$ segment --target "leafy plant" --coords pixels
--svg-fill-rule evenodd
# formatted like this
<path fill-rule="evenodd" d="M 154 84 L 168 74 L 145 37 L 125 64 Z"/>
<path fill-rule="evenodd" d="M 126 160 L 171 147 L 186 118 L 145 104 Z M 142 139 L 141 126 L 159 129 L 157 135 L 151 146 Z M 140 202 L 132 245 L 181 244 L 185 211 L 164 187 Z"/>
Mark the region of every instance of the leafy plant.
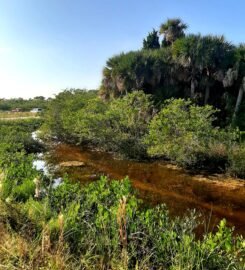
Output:
<path fill-rule="evenodd" d="M 149 133 L 146 137 L 146 142 L 148 146 L 148 153 L 152 156 L 163 156 L 174 161 L 178 164 L 185 166 L 198 166 L 198 164 L 202 165 L 207 158 L 211 158 L 209 151 L 213 146 L 217 142 L 221 143 L 232 140 L 232 136 L 228 133 L 224 133 L 217 128 L 214 127 L 212 123 L 215 119 L 215 113 L 218 112 L 209 105 L 204 107 L 194 105 L 191 101 L 187 101 L 180 99 L 166 101 L 165 105 L 159 113 L 153 119 L 150 124 Z M 215 157 L 219 156 L 217 153 Z"/>

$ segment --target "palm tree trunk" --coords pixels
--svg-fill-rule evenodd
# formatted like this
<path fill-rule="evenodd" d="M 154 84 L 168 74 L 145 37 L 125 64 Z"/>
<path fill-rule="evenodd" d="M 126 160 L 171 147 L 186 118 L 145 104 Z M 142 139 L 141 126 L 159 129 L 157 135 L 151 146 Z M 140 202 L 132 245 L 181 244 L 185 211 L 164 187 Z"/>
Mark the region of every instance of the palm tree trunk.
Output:
<path fill-rule="evenodd" d="M 241 86 L 240 86 L 238 95 L 235 108 L 233 116 L 233 120 L 235 120 L 237 113 L 239 110 L 239 108 L 241 104 L 244 92 L 245 92 L 245 77 L 243 77 L 243 80 Z"/>
<path fill-rule="evenodd" d="M 195 92 L 195 80 L 193 77 L 191 80 L 191 98 L 194 98 Z"/>
<path fill-rule="evenodd" d="M 204 104 L 206 105 L 208 101 L 210 94 L 210 86 L 207 84 L 205 92 L 205 97 Z"/>

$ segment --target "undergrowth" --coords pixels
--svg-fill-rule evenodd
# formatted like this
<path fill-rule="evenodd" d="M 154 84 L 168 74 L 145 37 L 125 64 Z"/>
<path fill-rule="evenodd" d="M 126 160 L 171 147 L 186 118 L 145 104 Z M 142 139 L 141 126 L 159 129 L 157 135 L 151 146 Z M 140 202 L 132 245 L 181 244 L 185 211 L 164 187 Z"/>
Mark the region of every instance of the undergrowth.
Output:
<path fill-rule="evenodd" d="M 52 178 L 43 180 L 44 178 L 41 172 L 32 167 L 33 154 L 27 152 L 23 144 L 13 136 L 9 137 L 5 136 L 0 145 L 0 158 L 5 161 L 0 163 L 1 176 L 0 189 L 0 269 L 65 269 L 77 269 L 144 270 L 178 270 L 182 269 L 205 270 L 240 270 L 244 269 L 245 243 L 242 236 L 233 236 L 233 229 L 227 227 L 225 220 L 220 221 L 216 231 L 204 234 L 200 239 L 196 239 L 194 231 L 199 224 L 199 216 L 193 211 L 180 218 L 170 218 L 166 205 L 159 205 L 153 208 L 146 207 L 137 197 L 128 178 L 118 181 L 102 177 L 94 182 L 82 187 L 79 183 L 71 183 L 67 178 L 56 188 L 52 187 Z M 31 134 L 29 129 L 25 137 Z"/>

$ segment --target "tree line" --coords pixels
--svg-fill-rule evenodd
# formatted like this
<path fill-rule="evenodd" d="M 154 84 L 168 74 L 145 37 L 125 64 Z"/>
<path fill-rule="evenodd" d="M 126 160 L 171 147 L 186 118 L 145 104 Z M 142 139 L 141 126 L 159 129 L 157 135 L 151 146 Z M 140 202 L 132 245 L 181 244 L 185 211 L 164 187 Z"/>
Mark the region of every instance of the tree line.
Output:
<path fill-rule="evenodd" d="M 44 98 L 46 97 L 40 96 L 36 96 L 36 97 L 28 99 L 19 98 L 3 99 L 5 98 L 0 99 L 0 111 L 9 111 L 13 110 L 17 108 L 21 110 L 22 111 L 29 111 L 34 108 L 38 108 L 45 109 L 47 103 L 49 99 Z"/>
<path fill-rule="evenodd" d="M 156 102 L 161 102 L 166 99 L 171 97 L 180 98 L 191 98 L 196 104 L 201 105 L 209 104 L 221 110 L 219 117 L 219 123 L 224 126 L 231 124 L 239 126 L 241 129 L 245 129 L 245 102 L 243 97 L 245 89 L 245 44 L 235 45 L 227 41 L 224 36 L 193 34 L 186 34 L 187 25 L 182 20 L 178 19 L 169 19 L 161 25 L 157 32 L 154 28 L 143 41 L 143 48 L 137 51 L 132 51 L 114 56 L 109 58 L 103 71 L 103 77 L 100 89 L 100 96 L 106 100 L 124 95 L 135 90 L 142 90 L 146 93 L 154 95 Z M 161 43 L 159 36 L 163 37 Z"/>

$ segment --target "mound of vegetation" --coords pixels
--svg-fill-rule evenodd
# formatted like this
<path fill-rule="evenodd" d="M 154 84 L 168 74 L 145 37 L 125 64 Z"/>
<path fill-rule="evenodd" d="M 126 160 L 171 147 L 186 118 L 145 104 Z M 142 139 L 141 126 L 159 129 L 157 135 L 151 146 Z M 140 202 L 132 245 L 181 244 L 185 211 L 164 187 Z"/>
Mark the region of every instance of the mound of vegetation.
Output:
<path fill-rule="evenodd" d="M 161 102 L 168 98 L 191 98 L 196 104 L 201 105 L 209 104 L 221 110 L 218 120 L 221 125 L 226 125 L 232 122 L 243 130 L 245 129 L 245 105 L 243 97 L 245 89 L 245 49 L 244 44 L 236 46 L 225 40 L 224 36 L 212 36 L 214 35 L 202 36 L 199 34 L 191 34 L 185 35 L 185 30 L 188 26 L 179 19 L 171 19 L 161 25 L 159 31 L 154 30 L 143 40 L 143 48 L 138 51 L 133 51 L 114 56 L 107 61 L 106 66 L 103 71 L 103 77 L 99 95 L 106 100 L 124 95 L 135 90 L 142 90 L 146 93 L 153 95 L 156 103 Z M 159 40 L 159 35 L 163 36 L 161 43 Z"/>
<path fill-rule="evenodd" d="M 237 176 L 244 177 L 243 163 L 239 161 L 244 159 L 244 153 L 239 150 L 242 146 L 240 139 L 240 133 L 237 129 L 223 128 L 218 127 L 216 123 L 219 111 L 210 105 L 200 106 L 190 100 L 178 99 L 168 99 L 160 106 L 154 105 L 154 97 L 141 91 L 134 91 L 122 97 L 105 102 L 93 93 L 82 91 L 71 91 L 60 92 L 50 103 L 45 113 L 45 119 L 43 128 L 43 135 L 48 136 L 74 144 L 91 147 L 114 152 L 127 158 L 139 159 L 156 158 L 164 158 L 184 167 L 223 171 L 227 170 Z"/>

